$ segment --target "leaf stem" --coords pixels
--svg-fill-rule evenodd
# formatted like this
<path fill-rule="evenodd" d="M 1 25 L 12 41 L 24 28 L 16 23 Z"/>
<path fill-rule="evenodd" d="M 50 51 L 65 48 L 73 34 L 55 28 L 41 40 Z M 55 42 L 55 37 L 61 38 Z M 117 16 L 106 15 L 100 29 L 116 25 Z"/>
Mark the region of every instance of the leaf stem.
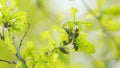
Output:
<path fill-rule="evenodd" d="M 16 64 L 16 62 L 15 61 L 11 61 L 0 59 L 0 62 L 4 62 L 10 64 Z"/>
<path fill-rule="evenodd" d="M 19 50 L 20 50 L 24 39 L 26 36 L 30 27 L 30 23 L 28 23 L 28 25 L 27 29 L 22 38 L 20 41 L 20 43 L 18 49 Z"/>

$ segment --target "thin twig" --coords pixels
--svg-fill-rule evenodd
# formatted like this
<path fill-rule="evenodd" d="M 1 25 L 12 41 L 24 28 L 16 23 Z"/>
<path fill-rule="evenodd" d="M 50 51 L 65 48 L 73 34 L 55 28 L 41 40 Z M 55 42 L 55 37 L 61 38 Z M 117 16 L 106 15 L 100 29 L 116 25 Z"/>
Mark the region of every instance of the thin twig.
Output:
<path fill-rule="evenodd" d="M 0 62 L 4 62 L 10 64 L 16 64 L 16 62 L 15 61 L 11 61 L 0 59 Z"/>
<path fill-rule="evenodd" d="M 4 33 L 4 25 L 2 30 L 3 36 L 2 35 L 4 41 L 5 38 Z"/>
<path fill-rule="evenodd" d="M 0 37 L 2 40 L 2 34 L 0 32 Z"/>
<path fill-rule="evenodd" d="M 108 29 L 101 24 L 101 21 L 102 15 L 98 17 L 97 15 L 96 17 L 96 15 L 89 6 L 84 0 L 81 0 L 81 1 L 85 6 L 89 12 L 91 12 L 93 16 L 97 19 L 98 23 L 103 31 L 107 36 L 111 41 L 112 39 L 112 41 L 116 46 L 116 47 L 120 49 L 120 47 L 118 43 L 116 42 L 114 37 Z"/>
<path fill-rule="evenodd" d="M 22 45 L 22 43 L 28 32 L 30 25 L 30 23 L 28 23 L 28 25 L 27 29 L 22 38 L 20 41 L 19 48 L 17 49 L 20 49 Z"/>
<path fill-rule="evenodd" d="M 4 25 L 2 28 L 2 35 L 0 32 L 0 38 L 3 40 L 5 40 L 4 31 Z"/>
<path fill-rule="evenodd" d="M 28 67 L 25 60 L 21 57 L 19 50 L 16 55 L 17 58 L 24 64 L 25 68 L 29 68 Z"/>

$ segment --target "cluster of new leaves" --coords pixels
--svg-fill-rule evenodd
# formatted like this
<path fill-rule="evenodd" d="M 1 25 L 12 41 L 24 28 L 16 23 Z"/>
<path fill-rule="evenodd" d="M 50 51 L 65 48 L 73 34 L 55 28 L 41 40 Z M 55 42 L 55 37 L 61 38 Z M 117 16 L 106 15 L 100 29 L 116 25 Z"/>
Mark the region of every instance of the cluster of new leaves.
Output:
<path fill-rule="evenodd" d="M 81 22 L 80 21 L 76 21 L 75 16 L 76 11 L 77 13 L 77 9 L 73 8 L 72 7 L 71 15 L 72 15 L 74 20 L 73 21 L 69 21 L 64 24 L 63 24 L 61 28 L 63 32 L 62 31 L 63 35 L 62 33 L 61 37 L 60 41 L 61 39 L 61 45 L 66 47 L 67 45 L 72 44 L 73 46 L 72 47 L 74 48 L 71 48 L 75 51 L 79 51 L 77 52 L 82 51 L 86 53 L 90 53 L 88 54 L 96 52 L 95 51 L 94 46 L 90 41 L 89 43 L 89 39 L 88 41 L 84 32 L 83 33 L 84 28 L 81 27 L 85 25 L 86 24 L 81 24 Z M 65 48 L 64 51 L 60 51 L 66 54 L 69 52 L 65 51 Z"/>
<path fill-rule="evenodd" d="M 6 0 L 0 0 L 0 26 L 4 26 L 6 28 L 10 29 L 12 31 L 20 30 L 23 29 L 26 23 L 26 13 L 18 10 L 18 9 L 14 7 L 10 7 L 9 3 L 8 6 Z M 21 26 L 22 26 L 22 27 L 21 28 Z"/>

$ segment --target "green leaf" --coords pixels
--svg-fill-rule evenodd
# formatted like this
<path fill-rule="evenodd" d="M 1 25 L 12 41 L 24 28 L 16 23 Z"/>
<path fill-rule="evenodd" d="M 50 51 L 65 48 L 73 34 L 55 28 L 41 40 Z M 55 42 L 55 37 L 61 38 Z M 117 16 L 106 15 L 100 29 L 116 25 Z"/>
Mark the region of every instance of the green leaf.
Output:
<path fill-rule="evenodd" d="M 10 14 L 12 9 L 11 8 L 7 6 L 8 7 L 4 7 L 0 8 L 1 14 L 1 18 L 2 16 L 1 22 L 4 23 L 8 22 L 10 19 Z"/>
<path fill-rule="evenodd" d="M 21 30 L 24 28 L 25 28 L 27 22 L 26 19 L 26 13 L 24 12 L 16 11 L 12 10 L 14 9 L 10 7 L 5 4 L 5 6 L 2 6 L 0 9 L 1 14 L 0 19 L 0 25 L 4 25 L 2 24 L 7 23 L 10 25 L 10 30 L 14 32 L 14 31 Z M 3 2 L 3 0 L 0 1 Z"/>
<path fill-rule="evenodd" d="M 72 22 L 74 21 L 69 20 L 71 21 L 67 21 L 64 25 L 63 23 L 63 27 L 65 27 L 69 29 L 71 31 L 73 31 L 74 26 L 75 28 L 75 23 Z"/>
<path fill-rule="evenodd" d="M 92 28 L 93 24 L 93 22 L 80 20 L 81 21 L 78 21 L 76 22 L 80 30 L 84 30 L 85 28 L 88 29 Z"/>
<path fill-rule="evenodd" d="M 24 12 L 16 12 L 12 14 L 10 18 L 11 18 L 10 23 L 12 27 L 13 30 L 23 30 L 21 29 L 25 28 L 27 22 L 26 19 L 26 13 Z"/>
<path fill-rule="evenodd" d="M 32 57 L 33 56 L 32 51 L 33 53 L 34 47 L 35 47 L 33 42 L 32 41 L 28 41 L 25 48 L 22 52 L 22 56 L 25 58 L 28 57 Z"/>
<path fill-rule="evenodd" d="M 78 46 L 78 51 L 83 51 L 85 53 L 91 54 L 95 52 L 95 49 L 93 44 L 87 40 L 85 34 L 80 34 L 75 41 Z"/>
<path fill-rule="evenodd" d="M 8 48 L 13 52 L 11 53 L 16 54 L 17 52 L 17 51 L 15 47 L 12 42 L 12 40 L 9 36 L 5 36 L 5 42 L 8 46 Z"/>
<path fill-rule="evenodd" d="M 11 19 L 17 18 L 26 17 L 26 13 L 24 12 L 15 12 L 11 15 Z"/>

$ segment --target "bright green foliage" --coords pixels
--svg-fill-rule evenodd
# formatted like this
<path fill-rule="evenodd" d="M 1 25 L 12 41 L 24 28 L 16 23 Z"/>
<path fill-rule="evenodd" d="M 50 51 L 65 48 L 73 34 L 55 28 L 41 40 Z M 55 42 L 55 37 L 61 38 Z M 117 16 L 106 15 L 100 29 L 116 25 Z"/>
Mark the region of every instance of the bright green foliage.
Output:
<path fill-rule="evenodd" d="M 10 49 L 13 54 L 16 54 L 17 51 L 16 50 L 15 45 L 14 47 L 12 39 L 8 36 L 5 37 L 5 42 L 7 45 L 9 49 Z"/>
<path fill-rule="evenodd" d="M 4 37 L 5 39 L 6 40 L 2 39 L 8 46 L 8 47 L 11 51 L 17 58 L 18 60 L 15 68 L 50 68 L 71 68 L 70 66 L 73 64 L 70 64 L 70 55 L 72 51 L 69 51 L 73 49 L 74 51 L 79 52 L 83 52 L 89 54 L 91 54 L 95 52 L 95 50 L 94 45 L 90 42 L 89 41 L 85 35 L 81 33 L 86 29 L 83 27 L 89 27 L 90 24 L 91 23 L 80 20 L 82 21 L 77 21 L 76 18 L 77 9 L 76 8 L 72 8 L 71 11 L 71 15 L 73 18 L 72 22 L 71 20 L 70 20 L 63 24 L 55 30 L 59 33 L 59 39 L 58 37 L 59 42 L 55 42 L 57 41 L 54 39 L 49 31 L 44 32 L 42 35 L 45 39 L 48 39 L 48 42 L 51 47 L 39 48 L 36 47 L 33 41 L 28 41 L 25 47 L 25 44 L 22 51 L 21 49 L 21 45 L 22 46 L 25 34 L 19 43 L 20 46 L 15 46 L 15 42 L 13 37 L 14 37 L 12 33 L 16 31 L 16 32 L 23 29 L 26 25 L 27 21 L 26 20 L 26 13 L 24 12 L 19 11 L 16 7 L 11 7 L 8 5 L 7 5 L 5 0 L 0 0 L 0 6 L 1 4 L 0 11 L 0 26 L 3 27 L 4 27 L 3 34 L 2 32 L 1 37 Z M 72 49 L 68 48 L 69 44 L 71 44 Z M 5 32 L 5 36 L 4 34 Z"/>
<path fill-rule="evenodd" d="M 119 1 L 117 0 L 97 0 L 97 6 L 93 6 L 96 8 L 90 9 L 93 8 L 89 6 L 89 3 L 87 6 L 87 0 L 83 3 L 84 7 L 84 9 L 88 10 L 87 17 L 83 16 L 77 15 L 78 10 L 75 8 L 71 8 L 70 13 L 71 18 L 70 17 L 66 17 L 66 13 L 64 16 L 64 12 L 65 11 L 61 12 L 61 9 L 58 11 L 52 11 L 60 8 L 54 7 L 55 4 L 50 0 L 49 1 L 43 0 L 0 0 L 0 44 L 1 48 L 0 65 L 3 64 L 7 64 L 15 66 L 15 68 L 105 68 L 107 67 L 116 68 L 110 65 L 114 66 L 119 67 L 120 57 L 120 37 L 119 33 L 120 27 L 120 5 L 118 4 L 113 5 L 113 1 Z M 13 57 L 12 56 L 13 59 L 7 62 L 8 61 L 2 61 L 1 58 L 6 59 L 7 60 L 6 55 L 2 57 L 2 53 L 6 54 L 6 52 L 1 50 L 3 45 L 8 46 L 4 48 L 8 49 L 10 50 Z M 25 34 L 20 34 L 24 31 L 20 32 L 19 31 L 26 27 L 27 20 L 26 19 L 26 15 L 27 13 L 27 18 L 31 25 L 30 27 L 31 31 L 29 32 L 26 31 Z M 68 1 L 72 1 L 70 2 L 76 1 L 76 2 L 70 4 L 74 5 L 78 1 L 74 0 L 68 0 L 64 2 L 66 3 Z M 94 42 L 94 44 L 87 38 L 88 37 L 87 33 L 89 34 L 89 38 Z M 39 37 L 39 33 L 42 34 L 43 38 Z M 49 2 L 53 3 L 50 7 L 48 2 Z M 65 19 L 67 19 L 70 18 L 70 20 L 69 20 L 65 22 Z M 63 2 L 60 0 L 58 0 L 54 2 L 56 3 L 58 1 Z M 20 11 L 19 9 L 26 11 L 27 12 Z M 17 63 L 11 63 L 12 60 Z M 73 63 L 77 61 L 78 65 Z M 18 35 L 23 35 L 23 37 L 17 36 Z M 80 8 L 80 11 L 85 11 Z M 60 14 L 56 15 L 57 13 L 58 12 L 60 12 Z M 81 19 L 76 19 L 78 18 L 75 16 L 77 16 Z M 57 25 L 57 28 L 53 27 Z M 11 59 L 12 58 L 7 56 L 7 57 Z M 79 2 L 84 2 L 82 0 Z M 25 39 L 26 35 L 28 37 Z M 96 44 L 95 48 L 94 45 L 95 43 Z M 79 7 L 79 5 L 76 6 Z M 50 8 L 47 7 L 49 6 Z M 46 30 L 45 32 L 43 31 Z M 82 66 L 83 63 L 83 67 Z"/>
<path fill-rule="evenodd" d="M 72 32 L 73 28 L 74 26 L 75 28 L 75 23 L 74 23 L 71 21 L 67 21 L 64 25 L 63 23 L 63 27 L 66 27 L 69 28 Z"/>
<path fill-rule="evenodd" d="M 47 31 L 42 34 L 43 38 L 48 39 L 48 42 L 53 46 L 49 48 L 45 47 L 47 48 L 41 50 L 40 48 L 40 51 L 38 47 L 36 52 L 35 48 L 36 49 L 37 48 L 32 47 L 35 45 L 31 42 L 29 42 L 28 41 L 27 46 L 23 52 L 23 57 L 26 59 L 27 63 L 27 64 L 29 67 L 30 68 L 33 66 L 35 67 L 33 68 L 46 68 L 50 67 L 48 68 L 53 68 L 53 66 L 57 66 L 61 65 L 66 64 L 66 66 L 69 66 L 70 55 L 70 51 L 68 47 L 66 46 L 70 44 L 74 45 L 70 47 L 73 47 L 74 50 L 78 52 L 84 52 L 88 54 L 91 54 L 95 52 L 95 50 L 93 44 L 89 42 L 85 36 L 84 35 L 86 34 L 81 34 L 81 33 L 84 29 L 84 28 L 82 29 L 78 27 L 80 26 L 81 28 L 83 24 L 84 25 L 87 23 L 83 22 L 84 23 L 80 22 L 82 23 L 77 22 L 77 21 L 75 22 L 69 21 L 64 24 L 62 24 L 62 26 L 58 28 L 57 27 L 57 31 L 61 34 L 59 34 L 60 38 L 60 40 L 59 38 L 60 43 L 58 43 L 51 37 L 51 33 L 48 31 Z M 63 68 L 65 67 L 66 68 L 64 65 Z M 79 23 L 79 25 L 77 24 Z"/>
<path fill-rule="evenodd" d="M 12 27 L 13 30 L 20 30 L 24 28 L 26 23 L 26 13 L 24 12 L 15 12 L 15 13 L 11 15 L 11 20 L 10 20 Z M 21 28 L 21 26 L 22 26 L 22 27 Z"/>
<path fill-rule="evenodd" d="M 35 48 L 33 42 L 27 42 L 27 46 L 22 53 L 22 55 L 27 62 L 27 66 L 29 66 L 29 68 L 33 68 L 31 67 L 34 66 L 34 68 L 43 68 L 41 67 L 46 68 L 51 67 L 56 65 L 68 63 L 69 59 L 69 54 L 65 55 L 67 54 L 64 54 L 61 52 L 60 51 L 58 48 L 54 48 L 54 49 L 47 48 L 39 50 L 38 48 Z M 18 63 L 16 68 L 20 67 L 23 65 L 20 63 Z"/>
<path fill-rule="evenodd" d="M 27 21 L 26 20 L 26 13 L 24 12 L 19 11 L 17 8 L 10 7 L 9 5 L 6 5 L 6 0 L 1 0 L 0 5 L 1 5 L 0 10 L 0 25 L 10 29 L 12 31 L 20 30 L 24 28 Z"/>
<path fill-rule="evenodd" d="M 78 51 L 79 51 L 82 52 L 80 51 L 90 54 L 95 52 L 95 50 L 94 45 L 89 41 L 86 39 L 86 35 L 85 35 L 81 33 L 80 36 L 79 35 L 75 41 L 78 46 Z"/>
<path fill-rule="evenodd" d="M 84 28 L 82 28 L 82 25 L 86 25 L 87 23 L 84 22 L 82 23 L 82 22 L 80 23 L 80 22 L 73 23 L 73 22 L 68 22 L 62 26 L 63 26 L 67 34 L 68 34 L 68 36 L 66 36 L 68 38 L 68 40 L 65 40 L 63 41 L 63 40 L 61 40 L 63 43 L 64 45 L 67 45 L 71 43 L 73 44 L 73 50 L 75 50 L 75 51 L 80 51 L 80 52 L 82 51 L 89 54 L 94 53 L 95 51 L 94 45 L 90 42 L 87 40 L 86 35 L 84 33 L 82 34 L 82 32 L 84 30 Z M 76 25 L 79 24 L 79 26 Z M 67 27 L 66 30 L 65 27 Z M 63 35 L 66 35 L 66 34 L 63 34 Z M 81 30 L 80 32 L 79 30 Z M 67 41 L 69 41 L 68 43 Z M 78 29 L 78 28 L 80 28 Z M 72 41 L 74 41 L 72 42 Z M 76 27 L 77 27 L 77 28 Z M 76 29 L 75 29 L 76 28 Z M 64 32 L 63 33 L 64 33 Z M 65 42 L 66 41 L 66 42 Z"/>
<path fill-rule="evenodd" d="M 72 44 L 73 46 L 73 50 L 77 51 L 79 51 L 77 52 L 82 51 L 89 54 L 96 52 L 95 51 L 94 45 L 90 42 L 88 41 L 85 35 L 86 34 L 81 34 L 84 30 L 86 28 L 83 28 L 89 25 L 87 24 L 91 24 L 89 22 L 79 21 L 75 21 L 71 22 L 73 21 L 70 21 L 66 22 L 66 23 L 62 25 L 61 29 L 62 35 L 61 33 L 62 37 L 60 35 L 60 40 L 63 46 L 68 46 L 66 45 Z M 63 49 L 61 50 L 64 50 L 60 52 L 66 53 L 68 52 Z M 76 11 L 75 7 L 73 10 L 72 8 L 73 12 L 77 12 Z M 75 15 L 74 13 L 73 17 Z"/>

